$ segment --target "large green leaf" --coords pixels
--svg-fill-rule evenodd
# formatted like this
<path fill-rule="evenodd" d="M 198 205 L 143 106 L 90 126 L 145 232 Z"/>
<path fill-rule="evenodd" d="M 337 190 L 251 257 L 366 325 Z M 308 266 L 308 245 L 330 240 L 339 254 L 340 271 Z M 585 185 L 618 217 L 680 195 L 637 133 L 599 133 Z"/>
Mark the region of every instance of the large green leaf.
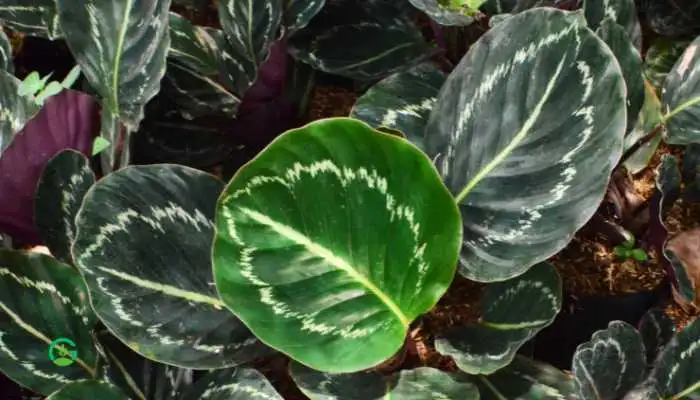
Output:
<path fill-rule="evenodd" d="M 600 24 L 595 33 L 609 46 L 620 65 L 626 86 L 627 100 L 627 128 L 626 132 L 631 132 L 634 128 L 636 124 L 645 99 L 645 91 L 643 69 L 643 63 L 641 55 L 630 39 L 622 26 L 616 23 L 610 18 L 606 18 Z"/>
<path fill-rule="evenodd" d="M 14 66 L 12 58 L 12 46 L 10 40 L 3 30 L 0 30 L 0 68 L 10 73 L 14 73 Z"/>
<path fill-rule="evenodd" d="M 49 160 L 38 183 L 34 203 L 34 210 L 35 225 L 40 232 L 45 245 L 56 258 L 66 263 L 72 264 L 71 246 L 75 237 L 75 217 L 81 204 L 85 194 L 95 181 L 95 175 L 91 168 L 89 160 L 78 151 L 68 149 L 59 153 Z"/>
<path fill-rule="evenodd" d="M 133 349 L 148 358 L 177 366 L 197 368 L 218 368 L 234 365 L 260 355 L 260 345 L 244 325 L 226 310 L 217 295 L 212 276 L 210 252 L 213 235 L 213 219 L 217 197 L 224 184 L 211 175 L 182 166 L 162 164 L 129 167 L 102 178 L 88 191 L 76 219 L 77 235 L 73 250 L 76 265 L 82 270 L 91 294 L 92 307 L 109 330 Z"/>
<path fill-rule="evenodd" d="M 396 130 L 402 132 L 413 144 L 422 149 L 425 127 L 430 112 L 436 100 L 437 95 L 447 76 L 431 63 L 424 63 L 405 71 L 393 74 L 377 83 L 358 99 L 350 113 L 350 117 L 360 119 L 376 128 L 383 127 Z"/>
<path fill-rule="evenodd" d="M 92 380 L 80 380 L 66 385 L 46 398 L 46 400 L 69 400 L 88 399 L 111 400 L 130 400 L 120 389 L 112 385 L 102 381 Z"/>
<path fill-rule="evenodd" d="M 169 25 L 170 47 L 168 53 L 168 57 L 177 62 L 183 66 L 206 75 L 216 75 L 219 71 L 219 59 L 221 50 L 217 45 L 217 43 L 212 34 L 221 31 L 194 25 L 190 21 L 176 13 L 170 11 L 169 16 Z"/>
<path fill-rule="evenodd" d="M 700 36 L 688 46 L 667 76 L 662 99 L 662 108 L 665 113 L 664 120 L 666 124 L 665 140 L 670 144 L 686 145 L 692 143 L 700 143 Z"/>
<path fill-rule="evenodd" d="M 583 0 L 583 8 L 589 25 L 593 30 L 597 29 L 602 25 L 604 20 L 608 19 L 622 27 L 628 38 L 637 50 L 641 50 L 642 46 L 642 35 L 641 28 L 635 3 L 635 0 Z"/>
<path fill-rule="evenodd" d="M 265 377 L 265 376 L 253 369 L 247 368 L 232 368 L 212 372 L 201 378 L 180 397 L 181 400 L 250 400 L 254 399 L 267 400 L 284 400 Z"/>
<path fill-rule="evenodd" d="M 586 25 L 581 11 L 567 12 L 549 8 L 537 8 L 514 15 L 493 27 L 474 44 L 443 85 L 427 125 L 425 143 L 427 153 L 436 163 L 441 175 L 459 203 L 464 225 L 460 272 L 470 279 L 486 282 L 504 280 L 522 274 L 531 266 L 550 257 L 566 246 L 576 232 L 595 212 L 603 198 L 612 170 L 620 158 L 626 125 L 625 86 L 619 65 L 608 47 Z"/>
<path fill-rule="evenodd" d="M 590 341 L 585 342 L 577 347 L 572 363 L 572 371 L 578 384 L 580 399 L 615 399 L 620 398 L 638 384 L 643 378 L 646 368 L 646 354 L 641 335 L 633 326 L 621 321 L 614 321 L 609 323 L 607 329 L 598 331 L 593 334 Z"/>
<path fill-rule="evenodd" d="M 352 79 L 367 80 L 379 79 L 427 59 L 431 50 L 403 4 L 392 0 L 366 0 L 359 2 L 352 0 L 339 0 L 326 5 L 316 18 L 303 30 L 296 33 L 290 40 L 290 52 L 295 58 L 303 61 L 322 71 L 347 77 Z"/>
<path fill-rule="evenodd" d="M 96 319 L 91 310 L 85 285 L 78 271 L 44 254 L 4 250 L 0 250 L 0 369 L 6 376 L 37 393 L 48 395 L 67 383 L 80 379 L 95 377 L 95 363 L 97 358 L 90 333 Z M 61 354 L 60 349 L 78 351 L 75 363 L 65 366 L 57 367 L 48 356 L 52 341 L 63 337 L 74 342 L 75 348 L 57 347 L 52 354 Z"/>
<path fill-rule="evenodd" d="M 102 102 L 102 124 L 101 135 L 112 144 L 118 143 L 121 132 L 120 122 L 127 126 L 127 133 L 135 131 L 143 118 L 145 104 L 160 91 L 160 82 L 166 71 L 166 58 L 170 45 L 168 24 L 170 0 L 92 0 L 77 2 L 73 0 L 56 0 L 61 28 L 66 42 L 87 81 L 98 92 Z M 107 173 L 117 166 L 116 153 L 117 148 L 114 144 L 103 156 L 103 172 Z"/>
<path fill-rule="evenodd" d="M 360 121 L 348 118 L 335 118 L 317 121 L 287 132 L 276 139 L 252 161 L 237 172 L 218 201 L 213 257 L 216 285 L 223 301 L 262 341 L 314 369 L 330 372 L 352 372 L 377 365 L 397 352 L 403 344 L 410 322 L 433 307 L 452 281 L 455 271 L 460 239 L 460 219 L 453 200 L 425 155 L 404 139 L 377 131 Z"/>
<path fill-rule="evenodd" d="M 647 78 L 657 90 L 659 95 L 665 83 L 666 77 L 689 44 L 690 40 L 673 40 L 668 38 L 660 37 L 653 40 L 646 52 L 644 60 L 645 74 Z"/>
<path fill-rule="evenodd" d="M 0 6 L 0 21 L 8 27 L 16 31 L 29 35 L 42 37 L 46 37 L 52 40 L 59 39 L 62 35 L 57 14 L 55 0 L 3 0 Z"/>
<path fill-rule="evenodd" d="M 452 357 L 460 369 L 471 374 L 490 374 L 509 364 L 513 359 L 521 346 L 536 335 L 541 330 L 551 324 L 562 307 L 562 283 L 557 271 L 551 264 L 542 263 L 535 266 L 521 276 L 507 281 L 489 284 L 480 303 L 481 315 L 479 323 L 454 328 L 435 339 L 435 346 L 438 352 Z"/>
<path fill-rule="evenodd" d="M 700 395 L 700 357 L 700 319 L 695 319 L 671 340 L 665 347 L 652 372 L 652 377 L 655 381 L 657 390 L 667 399 L 680 399 L 684 398 L 695 399 Z"/>
<path fill-rule="evenodd" d="M 499 370 L 492 374 L 477 376 L 475 380 L 480 390 L 480 400 L 525 399 L 570 399 L 575 398 L 576 388 L 574 380 L 567 374 L 549 365 L 517 355 L 508 366 Z"/>
<path fill-rule="evenodd" d="M 15 134 L 21 130 L 29 119 L 33 116 L 37 109 L 32 100 L 27 97 L 23 97 L 18 94 L 19 88 L 21 81 L 8 71 L 4 70 L 0 70 L 0 110 L 3 110 L 0 114 L 0 156 L 10 144 Z"/>
<path fill-rule="evenodd" d="M 364 371 L 355 373 L 337 374 L 331 374 L 319 372 L 297 363 L 292 363 L 290 369 L 292 377 L 302 392 L 312 400 L 382 400 L 386 399 L 417 400 L 433 399 L 438 400 L 479 400 L 479 392 L 475 385 L 463 374 L 448 373 L 432 368 L 422 367 L 411 370 L 402 370 L 389 376 L 384 376 L 374 371 Z"/>

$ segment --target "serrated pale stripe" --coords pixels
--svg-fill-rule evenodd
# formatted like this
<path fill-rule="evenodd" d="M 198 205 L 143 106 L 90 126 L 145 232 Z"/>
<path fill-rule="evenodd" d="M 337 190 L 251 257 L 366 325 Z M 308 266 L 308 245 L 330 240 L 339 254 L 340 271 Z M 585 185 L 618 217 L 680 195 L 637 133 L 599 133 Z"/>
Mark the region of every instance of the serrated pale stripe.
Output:
<path fill-rule="evenodd" d="M 218 393 L 239 394 L 245 394 L 249 396 L 245 399 L 248 399 L 278 400 L 278 397 L 273 397 L 266 393 L 257 390 L 253 387 L 236 383 L 233 383 L 224 385 L 208 388 L 199 399 L 206 399 Z"/>
<path fill-rule="evenodd" d="M 238 207 L 239 210 L 257 222 L 270 228 L 277 233 L 293 242 L 303 246 L 311 253 L 320 257 L 335 267 L 343 271 L 375 295 L 380 301 L 386 305 L 399 320 L 404 327 L 408 327 L 410 320 L 406 317 L 398 306 L 372 282 L 353 268 L 347 261 L 336 255 L 330 250 L 312 241 L 308 237 L 288 226 L 275 221 L 267 216 L 254 210 L 243 207 Z"/>

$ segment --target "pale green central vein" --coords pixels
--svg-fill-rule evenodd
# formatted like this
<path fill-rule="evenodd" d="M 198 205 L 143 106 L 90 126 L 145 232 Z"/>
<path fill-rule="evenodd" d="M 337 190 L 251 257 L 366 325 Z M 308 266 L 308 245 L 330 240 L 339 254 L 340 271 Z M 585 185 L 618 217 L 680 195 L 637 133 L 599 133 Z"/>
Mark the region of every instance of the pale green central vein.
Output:
<path fill-rule="evenodd" d="M 124 45 L 126 33 L 126 29 L 129 19 L 129 15 L 133 6 L 133 0 L 127 0 L 124 11 L 122 23 L 120 28 L 119 35 L 115 52 L 115 57 L 113 67 L 112 91 L 114 112 L 117 115 L 119 115 L 119 103 L 118 99 L 119 77 L 119 67 Z"/>
<path fill-rule="evenodd" d="M 517 323 L 492 323 L 483 321 L 479 324 L 489 327 L 500 330 L 520 330 L 524 329 L 537 328 L 550 321 L 547 320 L 538 320 L 536 321 L 532 321 Z"/>
<path fill-rule="evenodd" d="M 700 95 L 687 101 L 683 103 L 667 114 L 662 117 L 661 124 L 665 124 L 672 118 L 686 109 L 700 103 Z"/>
<path fill-rule="evenodd" d="M 224 305 L 222 301 L 216 298 L 185 290 L 172 286 L 150 281 L 112 269 L 104 267 L 96 267 L 100 270 L 106 273 L 132 283 L 138 286 L 150 289 L 171 296 L 187 300 L 192 302 L 208 304 L 213 306 L 218 309 L 222 309 Z"/>
<path fill-rule="evenodd" d="M 258 67 L 257 55 L 253 43 L 252 21 L 253 13 L 253 7 L 252 0 L 248 0 L 248 9 L 249 11 L 247 28 L 248 34 L 248 43 L 250 51 L 251 59 L 254 65 Z"/>
<path fill-rule="evenodd" d="M 461 203 L 471 190 L 494 169 L 504 161 L 510 154 L 527 136 L 530 130 L 540 115 L 545 104 L 554 88 L 556 81 L 562 70 L 566 56 L 564 56 L 558 65 L 554 74 L 548 83 L 545 91 L 542 97 L 531 112 L 530 115 L 521 128 L 506 147 L 490 162 L 478 172 L 476 176 L 470 180 L 463 190 L 456 196 L 456 202 Z"/>
<path fill-rule="evenodd" d="M 346 273 L 355 280 L 371 292 L 395 314 L 405 328 L 409 327 L 410 321 L 396 304 L 372 282 L 352 267 L 347 261 L 336 255 L 330 250 L 312 241 L 306 236 L 290 227 L 273 220 L 267 216 L 256 211 L 242 207 L 238 209 L 257 222 L 270 228 L 282 236 L 294 242 L 303 246 L 310 252 L 322 258 L 330 264 Z"/>
<path fill-rule="evenodd" d="M 341 68 L 335 69 L 336 73 L 339 72 L 344 71 L 364 65 L 369 64 L 375 61 L 387 56 L 392 53 L 407 47 L 410 47 L 414 45 L 414 43 L 406 43 L 399 45 L 384 51 L 372 57 L 370 57 L 359 62 L 347 65 Z"/>
<path fill-rule="evenodd" d="M 51 344 L 52 340 L 47 337 L 42 333 L 32 326 L 23 320 L 20 316 L 15 313 L 8 307 L 4 303 L 0 302 L 0 308 L 21 328 L 36 338 L 44 342 L 47 346 Z M 85 361 L 78 357 L 75 361 L 92 377 L 96 377 L 96 373 L 94 369 L 87 365 Z"/>
<path fill-rule="evenodd" d="M 486 377 L 479 375 L 478 378 L 492 393 L 497 399 L 502 400 L 507 400 L 507 396 L 506 398 Z"/>
<path fill-rule="evenodd" d="M 692 385 L 681 392 L 672 397 L 671 400 L 679 400 L 685 398 L 699 390 L 700 390 L 700 381 L 699 381 L 697 382 L 696 382 Z"/>

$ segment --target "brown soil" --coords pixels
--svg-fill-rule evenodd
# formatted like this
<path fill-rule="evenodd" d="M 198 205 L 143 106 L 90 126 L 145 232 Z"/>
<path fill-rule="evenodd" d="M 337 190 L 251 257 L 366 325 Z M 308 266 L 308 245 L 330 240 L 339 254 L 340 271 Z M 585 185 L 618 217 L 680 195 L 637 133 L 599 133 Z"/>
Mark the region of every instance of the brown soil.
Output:
<path fill-rule="evenodd" d="M 359 96 L 358 93 L 352 90 L 343 88 L 326 86 L 319 86 L 315 88 L 310 101 L 309 120 L 312 121 L 323 118 L 338 117 L 347 117 L 356 101 Z"/>

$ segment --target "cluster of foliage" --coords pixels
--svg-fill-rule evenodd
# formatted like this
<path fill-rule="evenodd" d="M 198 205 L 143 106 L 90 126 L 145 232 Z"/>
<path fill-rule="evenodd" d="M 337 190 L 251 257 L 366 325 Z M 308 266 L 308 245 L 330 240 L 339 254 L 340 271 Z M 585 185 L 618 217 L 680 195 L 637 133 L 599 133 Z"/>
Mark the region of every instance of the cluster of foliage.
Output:
<path fill-rule="evenodd" d="M 579 229 L 597 214 L 615 170 L 646 163 L 660 141 L 686 147 L 682 174 L 672 155 L 661 162 L 650 227 L 680 297 L 691 297 L 692 283 L 661 231 L 669 206 L 681 195 L 690 202 L 700 200 L 700 37 L 679 49 L 659 48 L 653 63 L 640 55 L 643 42 L 634 0 L 587 0 L 569 10 L 559 1 L 467 1 L 457 5 L 436 0 L 293 0 L 217 1 L 218 27 L 197 26 L 170 8 L 199 2 L 160 0 L 16 0 L 0 4 L 0 21 L 15 31 L 66 42 L 81 72 L 81 90 L 70 89 L 78 69 L 61 83 L 47 85 L 37 74 L 23 82 L 13 75 L 10 41 L 0 35 L 0 230 L 12 238 L 0 252 L 0 371 L 16 382 L 51 399 L 283 399 L 251 362 L 282 353 L 292 359 L 288 374 L 310 399 L 632 398 L 679 398 L 700 392 L 700 321 L 678 332 L 659 310 L 649 311 L 637 329 L 617 320 L 578 347 L 569 374 L 517 354 L 521 347 L 555 319 L 562 306 L 562 280 L 547 259 L 565 247 Z M 486 284 L 478 323 L 455 327 L 435 339 L 435 350 L 454 359 L 459 371 L 449 372 L 427 367 L 381 374 L 375 368 L 400 351 L 412 326 L 444 296 L 456 274 Z M 321 72 L 360 81 L 368 87 L 348 117 L 323 119 L 287 129 L 281 120 L 301 115 L 316 75 Z M 436 40 L 490 17 L 490 27 L 448 72 L 430 60 L 448 49 L 432 46 L 414 22 L 420 12 L 430 17 Z M 699 34 L 698 8 L 689 2 L 682 33 L 675 8 L 659 9 L 660 2 L 641 3 L 652 27 L 663 35 Z M 249 129 L 247 143 L 265 143 L 227 182 L 202 170 L 243 149 L 232 144 Z M 59 336 L 73 339 L 78 357 L 74 364 L 57 368 L 46 355 L 46 347 Z M 135 164 L 131 155 L 145 149 L 161 163 Z M 20 249 L 26 244 L 45 244 L 50 255 Z M 276 128 L 287 131 L 271 140 L 262 133 Z"/>

